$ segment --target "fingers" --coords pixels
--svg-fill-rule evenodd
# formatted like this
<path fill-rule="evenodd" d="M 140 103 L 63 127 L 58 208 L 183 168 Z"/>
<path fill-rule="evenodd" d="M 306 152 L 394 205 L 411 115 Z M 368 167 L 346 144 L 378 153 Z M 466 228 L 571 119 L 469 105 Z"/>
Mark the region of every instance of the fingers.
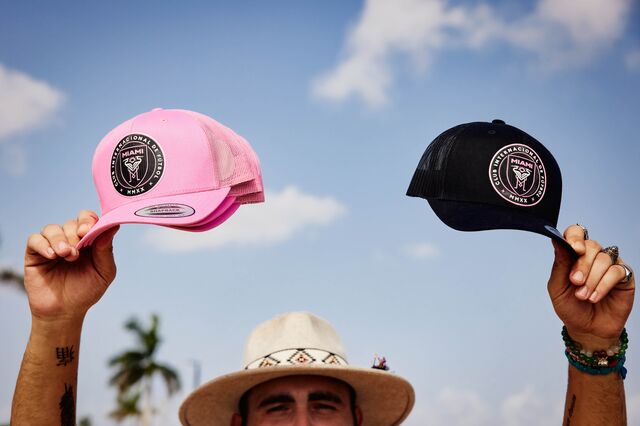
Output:
<path fill-rule="evenodd" d="M 45 226 L 39 234 L 33 234 L 28 238 L 25 259 L 26 266 L 41 262 L 44 259 L 52 260 L 58 258 L 63 258 L 68 261 L 75 261 L 79 256 L 79 251 L 74 247 L 78 242 L 89 230 L 97 221 L 97 216 L 94 211 L 86 210 L 82 210 L 78 215 L 77 219 L 68 221 L 63 226 L 52 224 Z"/>
<path fill-rule="evenodd" d="M 585 241 L 589 241 L 585 239 L 585 231 L 583 227 L 577 224 L 569 226 L 565 231 L 564 236 L 568 243 L 572 246 L 576 253 L 580 256 L 585 253 L 586 249 Z"/>
<path fill-rule="evenodd" d="M 50 224 L 44 227 L 41 234 L 48 242 L 50 248 L 54 251 L 57 256 L 70 261 L 75 260 L 79 257 L 79 252 L 73 245 L 67 236 L 67 233 L 72 234 L 73 238 L 77 239 L 77 236 L 75 235 L 76 227 L 75 223 L 67 222 L 66 226 L 67 230 L 59 225 Z"/>
<path fill-rule="evenodd" d="M 597 241 L 587 240 L 588 241 L 583 241 L 584 251 L 576 261 L 570 273 L 570 281 L 575 285 L 583 285 L 587 281 L 587 277 L 589 276 L 595 260 L 598 256 L 602 247 Z M 606 267 L 610 266 L 611 261 Z"/>
<path fill-rule="evenodd" d="M 626 275 L 626 270 L 619 264 L 611 265 L 609 259 L 609 265 L 607 269 L 600 280 L 596 285 L 589 297 L 589 301 L 596 303 L 603 299 L 613 288 L 620 284 Z"/>
<path fill-rule="evenodd" d="M 83 210 L 79 212 L 77 219 L 78 226 L 77 231 L 77 236 L 81 238 L 85 236 L 89 230 L 93 227 L 98 220 L 96 213 L 90 210 Z"/>
<path fill-rule="evenodd" d="M 591 263 L 589 271 L 585 276 L 584 285 L 579 288 L 576 292 L 576 296 L 580 299 L 585 300 L 592 296 L 594 290 L 605 274 L 612 265 L 610 257 L 608 255 L 598 252 Z"/>
<path fill-rule="evenodd" d="M 33 234 L 29 236 L 27 243 L 26 256 L 25 264 L 29 265 L 39 261 L 43 258 L 48 259 L 52 259 L 56 258 L 56 254 L 50 245 L 49 241 L 40 234 Z"/>

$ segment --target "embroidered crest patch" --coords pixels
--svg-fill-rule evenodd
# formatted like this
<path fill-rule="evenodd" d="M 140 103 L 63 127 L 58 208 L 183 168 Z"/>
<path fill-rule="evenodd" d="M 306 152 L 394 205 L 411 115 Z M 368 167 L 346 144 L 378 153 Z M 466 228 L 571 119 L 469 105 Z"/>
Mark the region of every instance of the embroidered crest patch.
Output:
<path fill-rule="evenodd" d="M 127 196 L 134 196 L 142 194 L 152 189 L 162 176 L 164 168 L 164 157 L 160 146 L 148 136 L 139 134 L 130 134 L 121 139 L 114 149 L 111 162 L 111 177 L 114 188 L 121 194 Z"/>
<path fill-rule="evenodd" d="M 546 174 L 544 165 L 536 152 L 528 146 L 521 144 L 511 144 L 500 149 L 492 158 L 489 168 L 489 176 L 493 189 L 504 199 L 513 204 L 526 207 L 536 205 L 544 196 L 546 188 Z"/>

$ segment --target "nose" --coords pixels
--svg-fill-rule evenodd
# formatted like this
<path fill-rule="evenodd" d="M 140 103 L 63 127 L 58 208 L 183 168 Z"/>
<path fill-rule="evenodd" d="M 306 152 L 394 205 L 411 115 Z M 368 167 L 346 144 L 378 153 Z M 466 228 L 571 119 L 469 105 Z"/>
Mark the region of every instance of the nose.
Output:
<path fill-rule="evenodd" d="M 313 423 L 309 417 L 310 416 L 306 413 L 302 412 L 298 412 L 295 417 L 294 421 L 293 426 L 313 426 Z"/>

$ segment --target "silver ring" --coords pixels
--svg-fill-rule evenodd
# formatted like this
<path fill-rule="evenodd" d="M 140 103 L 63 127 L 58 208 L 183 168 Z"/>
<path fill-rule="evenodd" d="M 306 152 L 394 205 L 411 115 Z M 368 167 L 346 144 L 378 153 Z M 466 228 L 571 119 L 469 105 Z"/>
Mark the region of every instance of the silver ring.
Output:
<path fill-rule="evenodd" d="M 589 236 L 588 229 L 584 226 L 578 223 L 576 223 L 576 227 L 577 226 L 581 228 L 583 232 L 584 240 L 588 240 L 589 238 Z"/>
<path fill-rule="evenodd" d="M 619 263 L 618 266 L 621 266 L 625 271 L 625 277 L 619 282 L 622 283 L 628 283 L 633 277 L 633 272 L 628 266 L 623 263 Z"/>
<path fill-rule="evenodd" d="M 613 245 L 602 249 L 601 250 L 600 252 L 603 252 L 607 254 L 611 258 L 612 264 L 613 265 L 617 264 L 617 262 L 619 255 L 619 250 L 618 246 Z"/>

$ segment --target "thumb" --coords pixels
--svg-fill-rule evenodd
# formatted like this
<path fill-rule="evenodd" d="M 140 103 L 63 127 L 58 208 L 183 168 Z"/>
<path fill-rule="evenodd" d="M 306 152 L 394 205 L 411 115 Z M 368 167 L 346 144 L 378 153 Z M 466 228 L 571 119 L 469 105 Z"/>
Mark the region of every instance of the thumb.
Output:
<path fill-rule="evenodd" d="M 554 298 L 563 293 L 571 284 L 569 279 L 569 275 L 575 259 L 573 255 L 564 247 L 559 243 L 551 239 L 554 249 L 555 256 L 548 284 L 548 290 L 551 297 Z"/>
<path fill-rule="evenodd" d="M 113 240 L 115 235 L 119 229 L 119 226 L 115 226 L 105 231 L 95 239 L 92 245 L 92 256 L 94 266 L 99 275 L 104 278 L 108 286 L 115 277 L 116 271 L 116 267 L 113 252 Z"/>

